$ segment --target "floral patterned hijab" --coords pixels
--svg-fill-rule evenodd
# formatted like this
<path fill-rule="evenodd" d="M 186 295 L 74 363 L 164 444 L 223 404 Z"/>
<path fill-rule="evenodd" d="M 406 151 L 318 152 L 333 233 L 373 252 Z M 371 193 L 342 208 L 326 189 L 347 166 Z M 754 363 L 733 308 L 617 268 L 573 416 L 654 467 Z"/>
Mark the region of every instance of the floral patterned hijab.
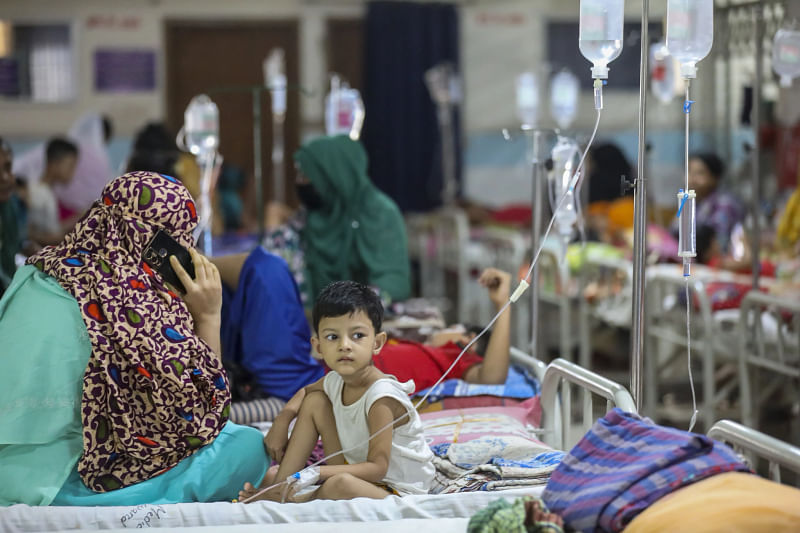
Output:
<path fill-rule="evenodd" d="M 45 249 L 27 261 L 54 278 L 78 301 L 93 349 L 84 375 L 81 408 L 83 431 L 83 451 L 77 469 L 87 487 L 101 493 L 141 482 L 160 474 L 215 439 L 226 422 L 230 408 L 229 388 L 219 355 L 212 352 L 208 345 L 195 335 L 193 320 L 184 302 L 166 287 L 159 275 L 142 262 L 142 252 L 158 229 L 162 228 L 185 247 L 193 247 L 192 232 L 198 221 L 195 206 L 186 188 L 172 177 L 148 172 L 133 172 L 119 177 L 106 186 L 101 197 L 59 245 Z"/>

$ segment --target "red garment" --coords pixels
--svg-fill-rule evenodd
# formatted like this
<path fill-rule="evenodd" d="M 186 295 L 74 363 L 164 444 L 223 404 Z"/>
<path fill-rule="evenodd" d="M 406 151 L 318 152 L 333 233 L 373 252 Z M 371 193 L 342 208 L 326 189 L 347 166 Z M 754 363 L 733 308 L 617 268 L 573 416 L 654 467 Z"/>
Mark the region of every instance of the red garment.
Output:
<path fill-rule="evenodd" d="M 375 355 L 373 359 L 375 366 L 384 373 L 394 375 L 401 383 L 413 378 L 415 385 L 415 392 L 432 387 L 463 350 L 454 343 L 448 343 L 440 347 L 434 347 L 408 341 L 389 340 L 379 354 Z M 466 352 L 445 379 L 462 379 L 467 370 L 473 366 L 482 362 L 482 358 L 473 352 Z"/>

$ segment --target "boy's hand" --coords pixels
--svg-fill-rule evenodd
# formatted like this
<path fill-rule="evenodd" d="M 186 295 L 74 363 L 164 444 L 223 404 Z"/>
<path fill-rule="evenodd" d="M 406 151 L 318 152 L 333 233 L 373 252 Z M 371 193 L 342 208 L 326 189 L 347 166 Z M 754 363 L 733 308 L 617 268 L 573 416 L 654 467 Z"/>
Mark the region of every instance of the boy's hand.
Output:
<path fill-rule="evenodd" d="M 283 425 L 276 420 L 277 424 L 273 423 L 264 440 L 265 447 L 269 455 L 275 463 L 280 463 L 285 452 L 288 441 L 288 429 L 283 427 Z"/>
<path fill-rule="evenodd" d="M 486 268 L 483 272 L 478 280 L 480 284 L 488 289 L 489 297 L 498 309 L 502 307 L 510 297 L 511 277 L 509 273 L 493 268 Z"/>

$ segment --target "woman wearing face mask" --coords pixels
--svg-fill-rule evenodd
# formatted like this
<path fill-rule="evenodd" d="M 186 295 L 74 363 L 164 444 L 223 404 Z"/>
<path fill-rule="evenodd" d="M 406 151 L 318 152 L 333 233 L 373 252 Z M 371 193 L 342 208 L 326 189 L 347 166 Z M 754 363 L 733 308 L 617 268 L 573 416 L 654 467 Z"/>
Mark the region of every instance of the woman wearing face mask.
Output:
<path fill-rule="evenodd" d="M 361 144 L 344 135 L 317 138 L 299 149 L 295 155 L 295 165 L 297 170 L 296 191 L 303 207 L 294 213 L 285 206 L 272 204 L 268 207 L 266 224 L 270 232 L 264 243 L 265 248 L 283 257 L 287 262 L 299 285 L 304 305 L 309 305 L 315 295 L 331 282 L 346 279 L 358 281 L 378 289 L 385 300 L 401 300 L 409 297 L 410 289 L 408 249 L 403 218 L 394 202 L 373 185 L 367 174 L 367 156 Z"/>

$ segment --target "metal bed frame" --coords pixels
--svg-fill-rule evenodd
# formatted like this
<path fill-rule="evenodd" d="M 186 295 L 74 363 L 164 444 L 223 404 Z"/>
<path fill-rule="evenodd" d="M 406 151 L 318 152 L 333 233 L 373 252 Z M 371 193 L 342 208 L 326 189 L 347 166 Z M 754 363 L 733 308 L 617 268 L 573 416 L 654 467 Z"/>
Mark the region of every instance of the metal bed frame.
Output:
<path fill-rule="evenodd" d="M 754 462 L 762 458 L 768 462 L 768 477 L 773 481 L 781 483 L 781 466 L 796 473 L 800 480 L 800 448 L 791 445 L 746 426 L 729 420 L 721 420 L 716 423 L 708 430 L 707 435 L 711 438 L 731 444 L 736 451 L 748 457 L 753 467 L 758 465 Z"/>
<path fill-rule="evenodd" d="M 800 405 L 800 396 L 797 392 L 797 382 L 800 378 L 800 303 L 795 299 L 783 298 L 757 291 L 750 291 L 744 298 L 740 307 L 740 317 L 738 328 L 740 391 L 741 416 L 744 424 L 751 427 L 758 427 L 760 407 L 788 380 L 795 380 L 795 386 L 789 388 L 795 392 L 792 400 L 795 406 Z M 764 317 L 772 318 L 776 326 L 776 330 L 772 335 L 766 332 L 764 326 Z M 800 442 L 800 421 L 794 418 L 793 438 L 795 442 Z M 769 372 L 770 378 L 768 386 L 760 388 L 760 376 L 763 371 Z M 784 379 L 774 379 L 779 376 Z"/>

